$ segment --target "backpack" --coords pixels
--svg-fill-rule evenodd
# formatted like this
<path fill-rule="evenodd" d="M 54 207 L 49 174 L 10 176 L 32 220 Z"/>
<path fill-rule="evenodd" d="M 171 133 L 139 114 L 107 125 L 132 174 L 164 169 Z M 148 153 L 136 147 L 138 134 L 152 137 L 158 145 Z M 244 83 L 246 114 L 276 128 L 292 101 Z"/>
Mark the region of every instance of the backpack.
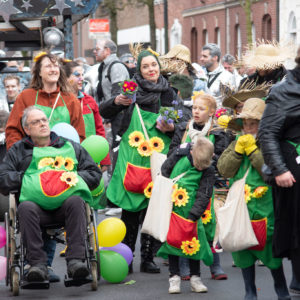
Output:
<path fill-rule="evenodd" d="M 114 61 L 109 65 L 106 77 L 111 83 L 111 69 L 114 64 L 119 63 L 123 65 L 124 65 L 127 70 L 129 74 L 130 78 L 130 80 L 133 76 L 132 71 L 131 73 L 130 68 L 128 68 L 126 64 L 125 64 L 120 61 Z"/>

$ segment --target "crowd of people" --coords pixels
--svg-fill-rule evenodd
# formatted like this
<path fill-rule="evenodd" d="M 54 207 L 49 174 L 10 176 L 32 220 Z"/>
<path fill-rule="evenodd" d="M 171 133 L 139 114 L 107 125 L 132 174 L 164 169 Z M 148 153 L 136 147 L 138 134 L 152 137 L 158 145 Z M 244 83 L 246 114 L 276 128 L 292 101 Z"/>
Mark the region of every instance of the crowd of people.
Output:
<path fill-rule="evenodd" d="M 69 276 L 75 278 L 86 277 L 88 271 L 83 262 L 83 201 L 91 203 L 89 190 L 96 189 L 102 175 L 106 178 L 107 208 L 98 211 L 108 216 L 120 214 L 127 229 L 123 242 L 134 252 L 139 229 L 143 223 L 155 181 L 151 174 L 153 152 L 164 154 L 164 161 L 160 165 L 160 173 L 167 178 L 179 178 L 174 186 L 171 199 L 173 204 L 168 233 L 163 243 L 147 233 L 141 233 L 141 272 L 160 273 L 160 268 L 155 262 L 155 256 L 161 256 L 169 266 L 169 294 L 180 293 L 180 280 L 190 280 L 191 291 L 198 293 L 209 292 L 201 279 L 200 260 L 210 267 L 212 280 L 227 280 L 227 275 L 221 266 L 222 246 L 218 238 L 221 228 L 218 221 L 218 214 L 226 203 L 226 196 L 232 185 L 245 178 L 243 199 L 246 203 L 250 220 L 259 245 L 232 253 L 233 265 L 240 268 L 245 286 L 245 300 L 257 300 L 257 290 L 255 284 L 255 266 L 256 260 L 270 269 L 278 299 L 290 299 L 289 290 L 300 294 L 300 215 L 297 182 L 300 177 L 300 139 L 297 126 L 299 109 L 300 51 L 295 58 L 296 66 L 293 70 L 285 70 L 284 63 L 292 55 L 290 50 L 275 42 L 255 42 L 238 61 L 230 54 L 222 55 L 218 45 L 210 43 L 201 48 L 199 63 L 191 62 L 190 50 L 185 45 L 176 45 L 165 55 L 161 56 L 150 48 L 145 49 L 138 45 L 118 58 L 116 44 L 109 39 L 98 41 L 94 50 L 96 66 L 88 66 L 84 57 L 72 61 L 58 57 L 47 50 L 35 55 L 30 85 L 21 91 L 20 80 L 17 76 L 8 75 L 2 79 L 7 96 L 0 103 L 0 127 L 1 159 L 6 155 L 0 166 L 0 191 L 5 194 L 14 189 L 20 190 L 19 218 L 21 231 L 27 251 L 28 281 L 48 280 L 55 282 L 60 280 L 51 267 L 57 243 L 40 235 L 40 225 L 55 220 L 64 221 L 68 246 L 65 253 Z M 78 144 L 58 136 L 49 130 L 59 122 L 69 123 L 77 130 L 81 142 L 92 134 L 106 137 L 110 142 L 110 153 L 97 166 L 86 151 Z M 58 187 L 54 190 L 46 189 L 35 182 L 50 172 L 50 168 L 76 174 L 64 180 L 67 185 L 74 181 L 73 187 L 62 198 Z M 288 289 L 282 265 L 285 256 L 291 260 L 293 275 Z M 138 85 L 134 98 L 121 91 L 124 80 L 132 80 Z M 174 121 L 162 115 L 163 108 L 176 114 Z M 28 185 L 37 187 L 28 192 Z M 128 272 L 134 272 L 132 262 Z M 56 199 L 49 205 L 49 197 Z"/>

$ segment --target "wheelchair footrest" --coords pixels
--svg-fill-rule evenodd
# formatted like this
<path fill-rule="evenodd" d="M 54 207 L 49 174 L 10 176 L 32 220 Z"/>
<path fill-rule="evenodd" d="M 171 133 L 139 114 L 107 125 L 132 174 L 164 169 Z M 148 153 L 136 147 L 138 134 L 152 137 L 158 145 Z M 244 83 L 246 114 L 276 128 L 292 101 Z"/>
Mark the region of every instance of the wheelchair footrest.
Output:
<path fill-rule="evenodd" d="M 24 280 L 23 279 L 20 283 L 20 287 L 23 289 L 49 289 L 50 285 L 49 281 L 47 280 L 40 282 L 31 282 Z"/>
<path fill-rule="evenodd" d="M 75 279 L 71 278 L 68 278 L 66 274 L 65 277 L 64 283 L 65 287 L 78 286 L 85 285 L 83 284 L 91 283 L 93 280 L 91 275 L 86 276 L 88 277 Z"/>

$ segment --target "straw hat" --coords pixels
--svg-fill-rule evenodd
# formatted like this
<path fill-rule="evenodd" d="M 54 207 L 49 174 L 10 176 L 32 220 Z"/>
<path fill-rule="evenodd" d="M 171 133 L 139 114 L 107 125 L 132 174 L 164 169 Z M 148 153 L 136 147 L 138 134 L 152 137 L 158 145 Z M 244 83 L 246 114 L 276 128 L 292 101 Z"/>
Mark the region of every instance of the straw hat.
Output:
<path fill-rule="evenodd" d="M 265 107 L 265 101 L 261 99 L 257 98 L 251 98 L 247 100 L 246 100 L 242 109 L 242 112 L 229 122 L 228 127 L 228 128 L 233 129 L 239 131 L 242 129 L 242 119 L 252 119 L 261 120 Z"/>
<path fill-rule="evenodd" d="M 275 41 L 272 42 L 268 41 L 262 41 L 253 44 L 252 47 L 248 47 L 245 53 L 242 57 L 242 61 L 243 60 L 247 66 L 256 68 L 262 70 L 273 70 L 283 65 L 286 60 L 295 56 L 294 51 L 294 47 L 288 44 L 284 46 Z"/>
<path fill-rule="evenodd" d="M 229 86 L 223 85 L 222 84 L 221 89 L 223 96 L 223 100 L 222 104 L 223 106 L 228 108 L 235 109 L 236 105 L 245 101 L 250 98 L 262 98 L 266 96 L 267 96 L 269 89 L 271 85 L 267 83 L 264 83 L 260 85 L 256 85 L 255 81 L 249 82 L 246 81 L 239 89 L 238 91 L 231 90 Z"/>
<path fill-rule="evenodd" d="M 177 44 L 179 45 L 176 45 L 166 54 L 160 57 L 160 59 L 164 59 L 175 58 L 182 60 L 187 63 L 191 64 L 191 56 L 189 48 L 181 44 Z"/>

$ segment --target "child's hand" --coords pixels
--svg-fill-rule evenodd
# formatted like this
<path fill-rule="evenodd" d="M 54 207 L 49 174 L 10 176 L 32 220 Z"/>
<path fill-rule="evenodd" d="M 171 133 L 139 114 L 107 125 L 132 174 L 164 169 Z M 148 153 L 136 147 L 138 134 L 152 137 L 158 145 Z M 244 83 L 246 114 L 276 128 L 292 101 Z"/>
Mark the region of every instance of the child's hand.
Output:
<path fill-rule="evenodd" d="M 235 147 L 235 152 L 236 152 L 242 155 L 245 153 L 244 144 L 242 137 L 244 136 L 240 136 L 237 141 Z"/>
<path fill-rule="evenodd" d="M 247 134 L 240 137 L 241 139 L 241 143 L 243 144 L 245 152 L 247 156 L 249 155 L 257 149 L 256 141 L 253 135 L 249 134 Z"/>

